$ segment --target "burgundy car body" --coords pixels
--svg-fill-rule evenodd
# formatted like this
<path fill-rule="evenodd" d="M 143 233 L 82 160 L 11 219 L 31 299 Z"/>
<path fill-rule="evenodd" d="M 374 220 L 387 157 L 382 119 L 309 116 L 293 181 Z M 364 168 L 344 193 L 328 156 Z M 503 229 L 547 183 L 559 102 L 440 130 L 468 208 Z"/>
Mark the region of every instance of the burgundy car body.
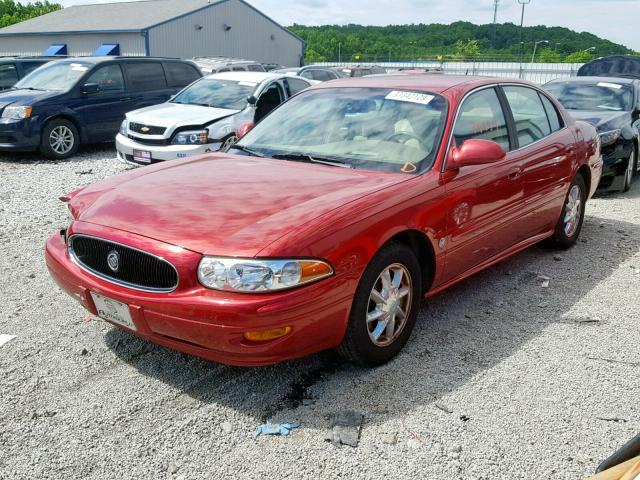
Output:
<path fill-rule="evenodd" d="M 424 267 L 424 294 L 428 297 L 496 262 L 552 235 L 573 178 L 580 172 L 586 179 L 589 198 L 598 186 L 602 166 L 594 127 L 573 121 L 554 100 L 566 127 L 527 147 L 507 153 L 504 161 L 449 170 L 447 163 L 455 154 L 451 139 L 458 107 L 468 93 L 492 85 L 514 84 L 542 90 L 525 82 L 439 75 L 401 76 L 397 75 L 333 81 L 313 89 L 348 87 L 392 88 L 440 94 L 450 102 L 447 123 L 433 167 L 420 175 L 357 170 L 220 153 L 151 166 L 121 174 L 64 196 L 75 219 L 63 235 L 53 235 L 46 244 L 46 262 L 55 281 L 93 314 L 97 313 L 90 291 L 128 304 L 136 327 L 136 334 L 168 347 L 227 364 L 250 366 L 269 364 L 337 347 L 344 337 L 355 289 L 371 258 L 392 238 L 410 244 Z M 234 293 L 207 289 L 198 283 L 197 270 L 200 259 L 204 255 L 267 258 L 311 257 L 327 260 L 335 272 L 331 277 L 298 288 L 272 293 Z M 180 277 L 178 287 L 170 293 L 143 292 L 115 284 L 86 271 L 70 259 L 65 239 L 79 233 L 131 246 L 166 259 L 175 267 Z M 248 342 L 243 336 L 244 332 L 292 325 L 291 334 L 268 342 Z"/>

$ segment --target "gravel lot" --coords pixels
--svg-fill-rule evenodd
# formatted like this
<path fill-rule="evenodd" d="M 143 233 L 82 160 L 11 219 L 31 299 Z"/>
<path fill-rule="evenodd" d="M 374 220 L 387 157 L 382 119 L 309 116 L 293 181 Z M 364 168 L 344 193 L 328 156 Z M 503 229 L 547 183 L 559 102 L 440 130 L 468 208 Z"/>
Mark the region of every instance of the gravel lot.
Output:
<path fill-rule="evenodd" d="M 562 254 L 536 247 L 494 267 L 425 303 L 411 341 L 395 362 L 371 371 L 342 364 L 330 353 L 267 368 L 241 369 L 205 362 L 139 340 L 89 316 L 50 281 L 41 252 L 46 237 L 67 223 L 66 207 L 57 200 L 58 195 L 123 170 L 111 146 L 82 151 L 73 161 L 51 163 L 32 155 L 0 158 L 0 223 L 2 290 L 0 300 L 0 333 L 17 336 L 0 348 L 0 479 L 227 478 L 278 478 L 579 479 L 593 473 L 597 464 L 640 430 L 640 331 L 638 327 L 640 276 L 640 182 L 628 193 L 600 198 L 590 202 L 581 244 Z M 326 442 L 331 414 L 352 409 L 365 415 L 359 447 L 338 447 Z M 302 425 L 288 437 L 261 437 L 254 442 L 250 435 L 264 420 L 291 421 L 297 419 Z M 539 275 L 551 277 L 547 289 Z"/>

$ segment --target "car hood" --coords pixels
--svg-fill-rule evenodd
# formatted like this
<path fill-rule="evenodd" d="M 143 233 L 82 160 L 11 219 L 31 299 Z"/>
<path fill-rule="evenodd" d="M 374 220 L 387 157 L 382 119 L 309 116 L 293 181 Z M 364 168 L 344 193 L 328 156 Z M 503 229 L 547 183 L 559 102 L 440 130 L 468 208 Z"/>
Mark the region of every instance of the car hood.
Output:
<path fill-rule="evenodd" d="M 70 194 L 70 208 L 75 218 L 82 221 L 122 230 L 158 240 L 204 254 L 252 257 L 296 227 L 302 226 L 327 213 L 359 198 L 411 178 L 407 175 L 354 170 L 335 167 L 253 157 L 213 154 L 207 156 L 169 162 L 138 169 L 111 178 Z"/>
<path fill-rule="evenodd" d="M 620 128 L 631 125 L 631 113 L 624 111 L 604 111 L 600 110 L 594 111 L 590 111 L 568 110 L 569 114 L 576 120 L 584 121 L 596 127 L 599 131 L 603 131 Z"/>
<path fill-rule="evenodd" d="M 50 91 L 15 89 L 17 90 L 10 90 L 0 93 L 0 109 L 13 104 L 18 105 L 32 106 L 35 103 L 58 95 L 62 92 Z"/>
<path fill-rule="evenodd" d="M 181 104 L 171 103 L 164 103 L 129 112 L 126 117 L 131 121 L 148 125 L 164 127 L 168 129 L 189 125 L 194 126 L 205 126 L 213 122 L 240 112 L 236 110 Z"/>

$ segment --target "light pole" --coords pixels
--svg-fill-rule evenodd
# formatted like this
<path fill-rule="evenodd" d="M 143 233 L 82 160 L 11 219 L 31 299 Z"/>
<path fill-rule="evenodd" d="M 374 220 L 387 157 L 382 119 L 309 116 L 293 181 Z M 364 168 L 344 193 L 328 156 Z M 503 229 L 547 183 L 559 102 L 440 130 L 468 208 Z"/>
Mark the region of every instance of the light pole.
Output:
<path fill-rule="evenodd" d="M 536 53 L 538 45 L 541 44 L 549 44 L 549 41 L 545 40 L 543 40 L 541 41 L 535 42 L 534 47 L 534 49 L 531 61 L 532 65 L 534 62 Z"/>
<path fill-rule="evenodd" d="M 341 63 L 341 42 L 339 42 L 338 47 L 338 63 Z"/>
<path fill-rule="evenodd" d="M 531 2 L 531 0 L 517 0 L 522 6 L 521 20 L 520 29 L 520 78 L 524 77 L 523 76 L 523 67 L 524 47 L 523 36 L 524 20 L 525 6 Z"/>

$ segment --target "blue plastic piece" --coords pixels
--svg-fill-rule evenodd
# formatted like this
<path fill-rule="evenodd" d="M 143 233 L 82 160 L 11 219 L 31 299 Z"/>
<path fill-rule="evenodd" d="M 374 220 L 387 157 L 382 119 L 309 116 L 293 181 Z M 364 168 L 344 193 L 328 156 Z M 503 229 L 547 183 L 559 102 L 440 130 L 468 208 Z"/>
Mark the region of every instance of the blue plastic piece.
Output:
<path fill-rule="evenodd" d="M 120 48 L 119 44 L 103 44 L 91 54 L 94 56 L 116 56 L 120 55 Z"/>
<path fill-rule="evenodd" d="M 42 54 L 42 56 L 50 56 L 67 55 L 67 45 L 65 44 L 53 44 L 45 50 Z"/>
<path fill-rule="evenodd" d="M 296 421 L 291 423 L 273 424 L 269 422 L 259 426 L 253 434 L 254 439 L 261 435 L 281 435 L 285 436 L 289 435 L 291 430 L 300 427 L 300 421 Z"/>

